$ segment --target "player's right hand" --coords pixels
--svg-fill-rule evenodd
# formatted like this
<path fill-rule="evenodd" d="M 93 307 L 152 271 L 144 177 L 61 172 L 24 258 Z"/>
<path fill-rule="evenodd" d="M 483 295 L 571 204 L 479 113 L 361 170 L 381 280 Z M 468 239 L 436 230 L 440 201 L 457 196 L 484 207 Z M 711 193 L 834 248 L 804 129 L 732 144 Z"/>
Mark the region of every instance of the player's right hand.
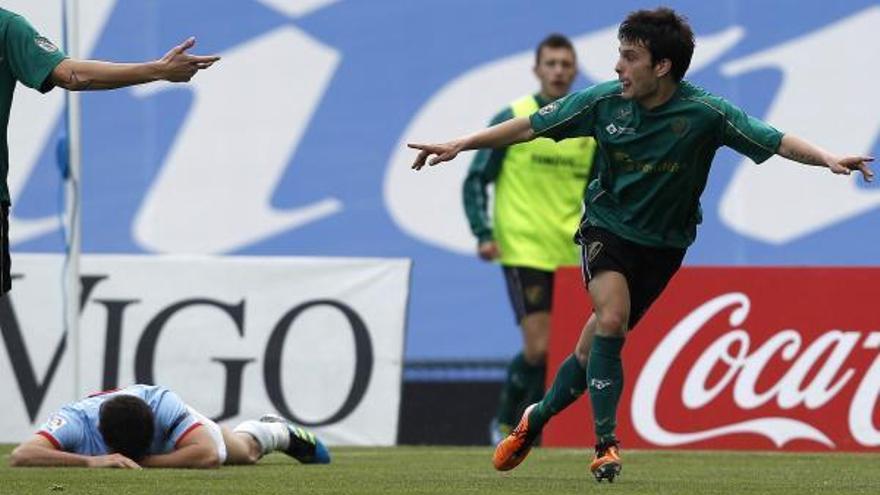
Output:
<path fill-rule="evenodd" d="M 106 455 L 90 457 L 88 467 L 95 468 L 112 468 L 135 469 L 142 469 L 141 466 L 129 458 L 121 454 L 115 453 Z"/>
<path fill-rule="evenodd" d="M 487 240 L 489 241 L 484 241 L 478 244 L 477 253 L 480 258 L 486 261 L 492 261 L 500 257 L 500 248 L 495 240 Z"/>
<path fill-rule="evenodd" d="M 860 171 L 866 182 L 871 182 L 874 178 L 874 173 L 869 165 L 869 163 L 874 161 L 874 157 L 855 155 L 857 156 L 848 156 L 836 158 L 828 165 L 831 171 L 836 174 L 846 175 L 850 175 L 852 171 Z"/>
<path fill-rule="evenodd" d="M 426 163 L 431 166 L 454 159 L 462 149 L 461 143 L 457 141 L 446 142 L 448 143 L 436 144 L 421 144 L 409 143 L 408 147 L 414 149 L 421 150 L 412 164 L 412 170 L 420 170 Z M 436 155 L 429 159 L 431 155 Z"/>

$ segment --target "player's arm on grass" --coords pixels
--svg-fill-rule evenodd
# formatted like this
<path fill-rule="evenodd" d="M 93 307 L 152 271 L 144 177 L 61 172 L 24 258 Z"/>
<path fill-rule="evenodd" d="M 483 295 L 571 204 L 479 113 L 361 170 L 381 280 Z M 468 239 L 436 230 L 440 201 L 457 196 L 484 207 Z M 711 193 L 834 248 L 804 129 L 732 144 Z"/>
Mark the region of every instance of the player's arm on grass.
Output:
<path fill-rule="evenodd" d="M 836 174 L 850 175 L 852 171 L 860 171 L 867 182 L 873 181 L 874 174 L 868 164 L 873 161 L 873 157 L 858 155 L 839 156 L 833 154 L 803 139 L 791 134 L 785 134 L 776 153 L 783 157 L 808 165 L 827 167 Z"/>
<path fill-rule="evenodd" d="M 143 459 L 142 466 L 147 467 L 182 468 L 198 468 L 205 469 L 216 468 L 220 466 L 220 461 L 216 445 L 208 430 L 203 426 L 198 426 L 185 435 L 177 444 L 174 451 L 167 454 L 151 455 Z"/>
<path fill-rule="evenodd" d="M 40 435 L 35 435 L 14 449 L 10 457 L 10 466 L 15 467 L 105 467 L 140 469 L 139 465 L 130 459 L 120 454 L 112 454 L 101 456 L 88 456 L 62 451 L 46 438 Z"/>
<path fill-rule="evenodd" d="M 535 137 L 528 117 L 518 117 L 479 131 L 472 134 L 449 141 L 445 143 L 430 144 L 408 143 L 409 147 L 420 151 L 413 163 L 412 168 L 419 171 L 426 163 L 431 166 L 454 159 L 461 151 L 488 148 L 498 148 L 530 140 Z"/>
<path fill-rule="evenodd" d="M 91 60 L 65 59 L 54 68 L 49 77 L 51 84 L 73 91 L 113 89 L 161 80 L 173 82 L 187 82 L 200 70 L 206 69 L 221 58 L 217 56 L 197 56 L 186 52 L 195 45 L 195 38 L 190 38 L 173 48 L 163 57 L 156 61 L 140 63 L 119 63 Z"/>

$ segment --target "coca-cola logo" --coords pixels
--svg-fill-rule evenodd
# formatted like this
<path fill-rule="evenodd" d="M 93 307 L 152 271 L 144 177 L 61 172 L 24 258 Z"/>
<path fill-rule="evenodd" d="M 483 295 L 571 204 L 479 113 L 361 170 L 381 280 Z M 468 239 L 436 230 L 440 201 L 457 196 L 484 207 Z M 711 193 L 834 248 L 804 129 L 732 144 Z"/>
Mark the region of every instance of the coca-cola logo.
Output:
<path fill-rule="evenodd" d="M 769 336 L 758 345 L 746 325 L 752 306 L 749 296 L 741 292 L 728 292 L 703 303 L 675 324 L 653 349 L 639 372 L 633 391 L 630 412 L 633 429 L 646 440 L 659 446 L 678 446 L 736 434 L 753 434 L 765 437 L 779 448 L 795 440 L 806 440 L 830 448 L 837 447 L 827 429 L 829 425 L 812 423 L 790 412 L 798 408 L 817 410 L 845 397 L 842 390 L 859 382 L 848 406 L 847 427 L 852 438 L 862 446 L 880 446 L 880 432 L 874 426 L 872 419 L 880 388 L 880 357 L 876 357 L 861 377 L 851 358 L 857 349 L 880 349 L 880 333 L 830 329 L 808 342 L 797 329 L 759 329 L 762 336 Z M 683 431 L 664 426 L 658 416 L 658 397 L 668 386 L 680 386 L 680 399 L 685 413 L 706 412 L 721 398 L 733 403 L 738 410 L 717 415 L 717 425 Z M 683 355 L 684 349 L 706 329 L 711 320 L 723 319 L 725 315 L 729 329 L 704 346 L 695 360 L 693 351 Z M 687 370 L 684 379 L 672 385 L 668 378 L 673 367 Z M 775 414 L 748 414 L 758 409 L 765 411 L 772 405 Z M 775 377 L 773 383 L 757 382 L 769 374 Z M 791 364 L 780 370 L 780 363 Z M 731 421 L 732 416 L 744 418 Z"/>

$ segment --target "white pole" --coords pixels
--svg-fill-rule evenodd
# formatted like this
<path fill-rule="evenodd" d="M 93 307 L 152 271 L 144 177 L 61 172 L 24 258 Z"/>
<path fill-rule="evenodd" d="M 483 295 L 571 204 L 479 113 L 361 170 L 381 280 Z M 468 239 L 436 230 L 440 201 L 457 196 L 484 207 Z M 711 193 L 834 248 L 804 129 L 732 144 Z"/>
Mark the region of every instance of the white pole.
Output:
<path fill-rule="evenodd" d="M 79 320 L 80 310 L 80 264 L 81 242 L 81 189 L 80 182 L 81 160 L 81 110 L 79 92 L 66 92 L 67 110 L 66 118 L 69 159 L 69 173 L 66 190 L 66 219 L 68 228 L 67 257 L 65 280 L 65 321 L 71 346 L 71 354 L 73 365 L 73 400 L 78 400 L 83 394 L 81 379 L 81 340 Z M 79 31 L 78 0 L 63 0 L 66 53 L 72 58 L 79 58 Z"/>

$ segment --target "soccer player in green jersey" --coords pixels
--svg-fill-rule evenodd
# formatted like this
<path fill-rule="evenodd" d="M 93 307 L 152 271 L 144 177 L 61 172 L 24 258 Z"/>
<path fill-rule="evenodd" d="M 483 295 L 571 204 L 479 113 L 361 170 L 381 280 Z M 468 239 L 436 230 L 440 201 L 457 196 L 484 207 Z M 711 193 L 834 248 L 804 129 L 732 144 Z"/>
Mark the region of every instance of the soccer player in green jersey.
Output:
<path fill-rule="evenodd" d="M 619 80 L 593 86 L 547 106 L 528 117 L 513 119 L 473 134 L 441 144 L 410 144 L 420 151 L 413 164 L 414 169 L 451 160 L 462 150 L 503 146 L 540 137 L 559 139 L 577 136 L 594 136 L 599 148 L 585 205 L 586 210 L 577 238 L 582 247 L 582 268 L 594 309 L 584 327 L 572 356 L 561 365 L 551 387 L 540 402 L 527 408 L 515 430 L 497 446 L 492 462 L 499 471 L 515 468 L 527 455 L 533 442 L 549 419 L 574 401 L 585 390 L 589 391 L 597 440 L 596 451 L 590 469 L 597 480 L 613 480 L 622 467 L 615 430 L 617 408 L 623 385 L 621 350 L 627 336 L 679 267 L 686 250 L 694 239 L 701 216 L 699 198 L 705 186 L 712 159 L 720 146 L 728 146 L 759 163 L 775 154 L 808 165 L 828 168 L 832 173 L 847 175 L 858 170 L 867 182 L 875 177 L 868 165 L 872 156 L 833 154 L 792 134 L 784 133 L 748 115 L 734 105 L 683 80 L 693 54 L 694 36 L 686 20 L 668 8 L 632 12 L 619 27 L 619 58 L 615 68 Z"/>
<path fill-rule="evenodd" d="M 161 80 L 173 82 L 187 82 L 200 70 L 209 68 L 220 57 L 212 56 L 197 56 L 186 53 L 196 43 L 193 37 L 172 49 L 159 60 L 143 63 L 115 63 L 91 60 L 77 60 L 68 58 L 53 42 L 39 34 L 24 17 L 7 10 L 0 8 L 0 179 L 0 260 L 0 297 L 11 289 L 8 223 L 10 196 L 6 180 L 9 168 L 8 155 L 7 130 L 14 89 L 18 82 L 45 94 L 56 86 L 72 91 L 112 89 Z"/>
<path fill-rule="evenodd" d="M 546 352 L 549 333 L 554 272 L 560 266 L 578 264 L 579 252 L 571 239 L 578 226 L 582 210 L 582 203 L 596 143 L 590 137 L 580 137 L 557 143 L 550 139 L 539 139 L 506 147 L 482 150 L 476 154 L 463 185 L 463 203 L 471 229 L 477 239 L 477 254 L 483 260 L 500 262 L 517 323 L 522 330 L 523 348 L 510 362 L 500 396 L 498 410 L 489 429 L 493 446 L 510 433 L 524 407 L 541 399 L 544 393 Z M 540 108 L 568 94 L 577 74 L 576 53 L 571 41 L 562 34 L 550 34 L 536 48 L 534 72 L 540 83 L 540 92 L 518 98 L 493 118 L 491 125 L 532 114 Z M 488 214 L 487 186 L 494 183 L 494 206 L 491 221 Z"/>

